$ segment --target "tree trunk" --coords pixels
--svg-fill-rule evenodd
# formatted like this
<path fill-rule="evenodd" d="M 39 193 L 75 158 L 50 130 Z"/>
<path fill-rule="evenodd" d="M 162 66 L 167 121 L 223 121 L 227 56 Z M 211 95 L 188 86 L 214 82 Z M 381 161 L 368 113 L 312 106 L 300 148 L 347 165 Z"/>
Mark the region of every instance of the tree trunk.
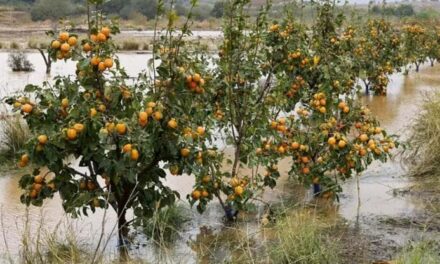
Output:
<path fill-rule="evenodd" d="M 415 63 L 416 67 L 416 72 L 419 72 L 419 68 L 420 64 L 419 63 Z"/>
<path fill-rule="evenodd" d="M 434 65 L 434 59 L 431 59 L 430 62 L 431 67 L 435 66 Z"/>
<path fill-rule="evenodd" d="M 118 228 L 118 243 L 120 258 L 120 262 L 125 263 L 129 258 L 127 240 L 129 230 L 126 215 L 127 210 L 131 192 L 131 188 L 126 188 L 129 186 L 123 186 L 124 190 L 122 194 L 116 195 L 117 201 Z"/>

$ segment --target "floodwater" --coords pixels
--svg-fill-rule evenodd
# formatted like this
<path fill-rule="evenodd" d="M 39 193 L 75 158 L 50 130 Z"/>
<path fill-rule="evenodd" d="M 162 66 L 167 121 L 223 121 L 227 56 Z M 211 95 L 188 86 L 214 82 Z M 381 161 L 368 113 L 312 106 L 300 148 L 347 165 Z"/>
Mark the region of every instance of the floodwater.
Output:
<path fill-rule="evenodd" d="M 29 207 L 27 214 L 26 207 L 20 203 L 21 191 L 18 187 L 19 174 L 1 171 L 0 184 L 4 189 L 0 194 L 0 258 L 7 252 L 16 257 L 21 248 L 23 234 L 29 232 L 31 237 L 37 237 L 36 230 L 40 230 L 43 241 L 57 226 L 61 235 L 72 229 L 79 242 L 91 248 L 95 248 L 99 238 L 104 233 L 104 241 L 109 240 L 106 253 L 116 253 L 116 237 L 113 231 L 116 217 L 113 211 L 99 210 L 91 216 L 71 221 L 64 213 L 58 197 L 46 201 L 42 208 Z M 410 182 L 403 176 L 405 173 L 398 161 L 391 161 L 385 164 L 375 163 L 359 177 L 360 192 L 358 192 L 356 178 L 343 185 L 344 191 L 338 206 L 338 213 L 350 223 L 365 231 L 383 235 L 384 230 L 380 228 L 380 219 L 384 217 L 395 217 L 410 216 L 422 209 L 408 197 L 394 195 L 394 190 L 407 187 Z M 214 234 L 220 234 L 226 241 L 237 234 L 237 230 L 224 225 L 220 205 L 213 202 L 203 216 L 188 208 L 192 220 L 185 224 L 177 242 L 169 245 L 165 251 L 154 250 L 154 244 L 148 243 L 140 236 L 135 239 L 139 242 L 130 250 L 133 256 L 151 260 L 155 262 L 202 263 L 223 262 L 234 253 L 232 249 L 218 247 L 207 255 L 196 245 L 208 243 L 205 240 Z M 405 135 L 405 130 L 416 113 L 425 94 L 440 86 L 440 65 L 433 67 L 422 67 L 419 73 L 412 72 L 407 76 L 400 74 L 393 75 L 386 97 L 369 96 L 362 99 L 366 103 L 381 122 L 382 127 L 393 133 Z M 38 53 L 29 53 L 28 57 L 35 66 L 36 70 L 30 73 L 12 73 L 7 66 L 7 53 L 0 53 L 0 97 L 19 91 L 28 83 L 39 84 L 48 79 L 43 60 Z M 130 76 L 135 76 L 144 69 L 152 55 L 144 54 L 119 54 L 119 58 Z M 306 198 L 309 193 L 293 188 L 286 177 L 282 177 L 275 190 L 264 192 L 263 199 L 267 201 L 278 201 L 279 197 L 294 192 L 298 192 L 298 197 Z M 184 204 L 186 195 L 192 191 L 193 177 L 169 177 L 166 184 L 180 192 Z M 245 233 L 254 232 L 259 229 L 259 220 L 262 210 L 258 210 L 251 220 L 242 219 L 238 225 L 238 229 Z M 51 76 L 74 74 L 75 65 L 71 62 L 58 62 L 53 65 Z M 389 234 L 395 243 L 402 244 L 413 234 L 394 232 Z M 287 170 L 289 162 L 283 161 L 279 166 L 282 172 Z M 26 231 L 26 220 L 30 229 Z M 100 227 L 104 221 L 104 232 Z"/>

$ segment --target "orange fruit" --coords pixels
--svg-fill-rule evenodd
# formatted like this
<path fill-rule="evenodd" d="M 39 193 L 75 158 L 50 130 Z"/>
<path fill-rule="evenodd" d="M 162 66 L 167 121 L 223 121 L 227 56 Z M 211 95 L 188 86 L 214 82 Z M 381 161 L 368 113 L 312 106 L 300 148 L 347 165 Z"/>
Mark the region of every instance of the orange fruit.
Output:
<path fill-rule="evenodd" d="M 83 46 L 83 51 L 86 52 L 90 52 L 92 50 L 92 46 L 88 43 L 85 43 Z"/>
<path fill-rule="evenodd" d="M 42 184 L 38 183 L 34 183 L 32 186 L 32 187 L 35 191 L 40 192 L 43 186 Z"/>
<path fill-rule="evenodd" d="M 206 184 L 210 182 L 211 180 L 211 176 L 209 175 L 205 175 L 204 177 L 203 175 L 202 182 Z"/>
<path fill-rule="evenodd" d="M 361 134 L 359 137 L 359 139 L 363 142 L 369 141 L 367 140 L 369 139 L 368 135 L 364 134 Z"/>
<path fill-rule="evenodd" d="M 108 27 L 104 27 L 101 29 L 101 33 L 105 35 L 107 37 L 109 37 L 111 32 L 110 28 Z"/>
<path fill-rule="evenodd" d="M 350 110 L 351 109 L 347 106 L 346 105 L 343 109 L 344 114 L 345 113 L 348 113 Z"/>
<path fill-rule="evenodd" d="M 346 103 L 343 101 L 342 101 L 338 104 L 338 108 L 342 109 L 341 110 L 345 108 L 346 107 Z"/>
<path fill-rule="evenodd" d="M 182 148 L 180 151 L 181 156 L 184 157 L 188 157 L 190 153 L 190 150 L 187 148 Z"/>
<path fill-rule="evenodd" d="M 205 128 L 201 126 L 198 126 L 196 130 L 199 135 L 202 136 L 205 134 Z"/>
<path fill-rule="evenodd" d="M 205 190 L 203 190 L 201 195 L 203 195 L 201 196 L 205 198 L 209 196 L 209 192 Z"/>
<path fill-rule="evenodd" d="M 201 192 L 198 190 L 194 190 L 191 195 L 194 200 L 196 200 L 200 199 L 201 195 Z"/>
<path fill-rule="evenodd" d="M 96 34 L 92 34 L 91 33 L 90 38 L 93 42 L 97 42 L 98 40 L 97 35 Z"/>
<path fill-rule="evenodd" d="M 146 111 L 148 115 L 154 114 L 153 113 L 154 111 L 152 107 L 147 107 Z"/>
<path fill-rule="evenodd" d="M 48 139 L 49 138 L 45 135 L 39 135 L 37 139 L 38 139 L 39 144 L 43 145 L 47 143 Z"/>
<path fill-rule="evenodd" d="M 29 162 L 29 158 L 28 154 L 23 154 L 21 157 L 20 161 L 24 163 L 25 164 L 27 164 Z"/>
<path fill-rule="evenodd" d="M 61 32 L 59 35 L 59 40 L 63 42 L 64 42 L 68 41 L 69 37 L 69 33 L 67 32 Z"/>
<path fill-rule="evenodd" d="M 77 44 L 77 38 L 73 36 L 69 38 L 67 42 L 70 46 L 76 46 Z"/>
<path fill-rule="evenodd" d="M 33 199 L 34 199 L 38 196 L 38 192 L 35 190 L 31 190 L 30 194 L 29 192 L 29 197 Z"/>
<path fill-rule="evenodd" d="M 90 111 L 90 116 L 93 117 L 97 115 L 97 110 L 95 108 L 91 108 Z"/>
<path fill-rule="evenodd" d="M 169 128 L 176 129 L 178 125 L 176 120 L 173 118 L 169 120 L 167 124 Z"/>
<path fill-rule="evenodd" d="M 336 144 L 336 139 L 334 137 L 330 137 L 328 140 L 328 144 L 333 146 L 334 145 Z"/>
<path fill-rule="evenodd" d="M 59 49 L 61 45 L 61 42 L 57 40 L 53 40 L 55 41 L 52 41 L 51 46 L 53 49 Z"/>
<path fill-rule="evenodd" d="M 156 107 L 157 104 L 154 102 L 148 102 L 147 105 L 147 107 L 151 107 L 152 108 Z"/>
<path fill-rule="evenodd" d="M 309 167 L 303 167 L 302 169 L 302 173 L 305 174 L 309 174 L 310 172 L 310 171 Z"/>
<path fill-rule="evenodd" d="M 104 60 L 104 64 L 106 68 L 110 68 L 113 67 L 113 60 L 110 58 L 108 58 Z"/>
<path fill-rule="evenodd" d="M 294 142 L 291 144 L 291 148 L 295 150 L 299 148 L 300 146 L 301 145 L 297 142 Z"/>
<path fill-rule="evenodd" d="M 338 143 L 338 147 L 340 148 L 344 148 L 346 146 L 346 142 L 344 140 L 340 140 Z"/>
<path fill-rule="evenodd" d="M 200 74 L 196 73 L 192 76 L 192 81 L 193 81 L 197 83 L 199 83 L 201 79 L 201 78 Z"/>
<path fill-rule="evenodd" d="M 104 104 L 100 104 L 98 107 L 98 111 L 103 112 L 107 111 L 106 110 L 106 106 Z"/>
<path fill-rule="evenodd" d="M 101 71 L 105 71 L 106 69 L 105 63 L 103 62 L 99 62 L 98 66 L 98 70 Z"/>
<path fill-rule="evenodd" d="M 91 64 L 94 66 L 98 66 L 101 61 L 99 57 L 95 56 L 91 59 Z"/>
<path fill-rule="evenodd" d="M 301 162 L 304 163 L 309 163 L 310 160 L 309 159 L 307 156 L 303 156 L 302 158 L 301 156 Z"/>
<path fill-rule="evenodd" d="M 234 177 L 230 180 L 229 184 L 233 187 L 235 187 L 239 185 L 240 184 L 240 180 L 239 182 L 238 178 Z"/>
<path fill-rule="evenodd" d="M 127 153 L 131 151 L 132 149 L 132 145 L 130 144 L 125 144 L 122 149 L 122 150 L 123 153 Z"/>
<path fill-rule="evenodd" d="M 142 111 L 143 112 L 139 112 L 139 121 L 144 122 L 146 122 L 148 119 L 148 115 L 147 113 Z"/>
<path fill-rule="evenodd" d="M 135 161 L 138 160 L 139 156 L 139 154 L 138 150 L 134 149 L 132 149 L 130 155 L 131 160 Z"/>
<path fill-rule="evenodd" d="M 67 43 L 63 43 L 60 48 L 61 51 L 64 52 L 69 52 L 70 50 L 70 45 Z"/>
<path fill-rule="evenodd" d="M 279 152 L 277 153 L 284 154 L 285 152 L 285 148 L 283 146 L 279 146 L 277 150 Z"/>
<path fill-rule="evenodd" d="M 79 133 L 81 133 L 84 129 L 84 125 L 80 123 L 75 123 L 77 124 L 74 124 L 73 128 Z"/>
<path fill-rule="evenodd" d="M 244 190 L 242 186 L 236 186 L 234 189 L 234 194 L 238 196 L 241 196 L 243 194 Z"/>
<path fill-rule="evenodd" d="M 75 140 L 77 137 L 77 131 L 75 129 L 71 128 L 68 128 L 66 134 L 67 132 L 67 138 L 70 140 Z"/>
<path fill-rule="evenodd" d="M 67 108 L 69 105 L 69 100 L 67 98 L 63 98 L 61 102 L 61 106 L 64 108 Z"/>
<path fill-rule="evenodd" d="M 104 34 L 100 32 L 100 33 L 97 34 L 97 41 L 100 42 L 105 42 L 107 39 L 106 35 L 104 35 Z"/>
<path fill-rule="evenodd" d="M 123 123 L 118 123 L 116 126 L 116 130 L 118 133 L 118 134 L 122 135 L 126 134 L 127 130 L 127 128 L 125 124 Z"/>
<path fill-rule="evenodd" d="M 25 113 L 31 113 L 33 109 L 33 106 L 31 104 L 27 103 L 23 105 L 22 104 L 21 110 Z"/>
<path fill-rule="evenodd" d="M 38 175 L 34 177 L 34 183 L 40 184 L 43 183 L 44 179 L 44 177 L 40 175 Z"/>
<path fill-rule="evenodd" d="M 153 113 L 153 117 L 156 121 L 160 121 L 163 117 L 163 114 L 159 111 L 157 111 Z"/>

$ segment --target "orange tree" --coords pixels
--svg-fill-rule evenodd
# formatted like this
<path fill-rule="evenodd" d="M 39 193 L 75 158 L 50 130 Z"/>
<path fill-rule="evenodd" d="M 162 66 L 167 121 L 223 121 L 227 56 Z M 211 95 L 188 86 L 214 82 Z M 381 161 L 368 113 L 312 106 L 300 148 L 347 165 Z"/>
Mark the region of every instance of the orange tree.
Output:
<path fill-rule="evenodd" d="M 230 150 L 231 154 L 224 157 L 224 166 L 211 173 L 216 175 L 218 188 L 215 192 L 223 207 L 228 218 L 233 219 L 238 210 L 244 209 L 248 201 L 253 199 L 261 193 L 265 186 L 274 187 L 279 176 L 276 166 L 279 155 L 275 154 L 261 155 L 264 149 L 270 149 L 274 146 L 269 142 L 261 149 L 261 142 L 277 134 L 270 129 L 268 123 L 277 113 L 276 105 L 279 99 L 278 86 L 274 85 L 283 62 L 283 55 L 285 51 L 279 46 L 275 45 L 279 38 L 288 38 L 293 32 L 293 27 L 281 33 L 277 25 L 268 27 L 266 15 L 271 5 L 264 5 L 256 18 L 251 18 L 247 12 L 250 1 L 246 0 L 233 0 L 228 3 L 225 17 L 223 31 L 224 39 L 219 48 L 218 58 L 214 59 L 213 79 L 211 83 L 213 94 L 214 115 L 217 120 L 216 124 L 225 145 L 226 153 Z M 273 173 L 264 175 L 260 167 L 269 167 L 273 169 Z M 285 125 L 278 125 L 278 131 L 285 131 Z M 281 147 L 279 151 L 284 152 Z"/>
<path fill-rule="evenodd" d="M 357 38 L 355 39 L 353 55 L 354 66 L 359 73 L 359 77 L 364 83 L 367 95 L 371 89 L 376 94 L 385 95 L 387 86 L 389 81 L 389 75 L 395 71 L 400 69 L 402 65 L 402 59 L 400 45 L 400 36 L 394 27 L 388 22 L 382 19 L 378 20 L 372 19 L 363 24 L 359 29 Z"/>
<path fill-rule="evenodd" d="M 428 51 L 427 47 L 428 43 L 428 35 L 426 29 L 423 25 L 416 23 L 405 25 L 403 28 L 402 38 L 403 50 L 403 56 L 406 64 L 414 64 L 416 68 L 416 72 L 418 72 L 420 65 L 426 61 L 428 55 Z"/>
<path fill-rule="evenodd" d="M 276 149 L 283 148 L 282 156 L 292 157 L 292 167 L 289 175 L 296 177 L 307 186 L 314 184 L 316 193 L 325 197 L 331 197 L 341 191 L 340 181 L 350 178 L 354 174 L 365 170 L 370 163 L 376 159 L 384 161 L 390 156 L 389 152 L 396 144 L 392 136 L 388 136 L 371 115 L 368 109 L 360 105 L 355 81 L 359 73 L 353 65 L 351 50 L 353 45 L 353 28 L 342 29 L 344 17 L 334 11 L 334 6 L 327 1 L 317 6 L 317 19 L 303 45 L 298 44 L 298 38 L 288 38 L 280 42 L 288 52 L 284 56 L 284 63 L 279 74 L 278 85 L 288 99 L 277 104 L 281 113 L 285 113 L 287 117 L 282 117 L 272 121 L 272 127 L 276 130 L 281 123 L 285 128 L 278 138 L 273 138 L 277 148 L 271 149 L 261 155 L 268 155 Z M 288 19 L 279 26 L 280 33 L 288 29 L 292 22 Z M 272 170 L 268 168 L 269 175 Z M 263 146 L 267 143 L 262 141 Z"/>
<path fill-rule="evenodd" d="M 428 28 L 427 32 L 428 38 L 425 44 L 426 54 L 432 68 L 433 65 L 434 66 L 435 61 L 437 61 L 440 57 L 440 29 L 436 26 L 432 25 Z"/>
<path fill-rule="evenodd" d="M 38 168 L 47 167 L 51 174 L 40 175 L 39 169 L 21 178 L 20 185 L 25 191 L 21 198 L 24 204 L 41 205 L 44 199 L 52 197 L 59 192 L 65 211 L 75 216 L 95 212 L 96 208 L 113 208 L 118 215 L 119 239 L 121 244 L 128 231 L 127 210 L 132 209 L 134 216 L 133 223 L 141 224 L 157 210 L 174 202 L 179 194 L 163 184 L 167 167 L 175 176 L 187 172 L 201 178 L 207 161 L 216 159 L 216 155 L 205 155 L 208 151 L 205 138 L 209 135 L 211 122 L 209 116 L 211 107 L 207 99 L 209 93 L 204 86 L 209 82 L 205 77 L 206 61 L 202 52 L 194 52 L 185 48 L 183 35 L 189 34 L 187 22 L 179 35 L 175 31 L 174 22 L 177 17 L 173 11 L 167 12 L 169 21 L 166 33 L 154 43 L 154 52 L 150 72 L 143 74 L 133 83 L 120 64 L 115 52 L 115 46 L 112 40 L 113 35 L 118 32 L 117 26 L 107 21 L 100 11 L 101 0 L 89 0 L 87 4 L 93 4 L 96 10 L 89 19 L 89 34 L 82 40 L 67 31 L 60 32 L 51 43 L 50 54 L 54 60 L 71 59 L 77 62 L 77 71 L 75 77 L 56 77 L 53 81 L 42 86 L 28 85 L 24 91 L 32 94 L 33 99 L 22 97 L 10 97 L 6 101 L 14 106 L 14 111 L 20 111 L 28 124 L 33 136 L 24 150 L 18 165 L 25 166 L 29 161 Z M 163 2 L 158 11 L 164 13 Z M 79 167 L 74 165 L 79 159 Z"/>

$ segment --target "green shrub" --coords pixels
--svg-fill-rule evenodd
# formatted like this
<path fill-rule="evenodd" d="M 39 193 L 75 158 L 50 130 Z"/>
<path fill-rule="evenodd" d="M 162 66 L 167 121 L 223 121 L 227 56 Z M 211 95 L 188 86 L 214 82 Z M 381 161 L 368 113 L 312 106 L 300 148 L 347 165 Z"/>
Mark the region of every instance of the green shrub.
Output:
<path fill-rule="evenodd" d="M 19 152 L 23 149 L 25 143 L 30 137 L 29 129 L 26 124 L 23 120 L 21 116 L 15 115 L 17 116 L 7 117 L 0 119 L 0 142 L 4 149 L 0 149 L 2 157 L 9 158 L 16 157 Z"/>
<path fill-rule="evenodd" d="M 19 52 L 17 53 L 10 53 L 8 57 L 8 65 L 12 70 L 13 71 L 18 72 L 20 71 L 29 72 L 34 70 L 34 67 L 27 57 L 23 52 Z"/>
<path fill-rule="evenodd" d="M 435 244 L 434 242 L 426 241 L 420 241 L 422 242 L 412 243 L 402 249 L 397 258 L 396 264 L 436 264 L 440 263 L 439 245 Z"/>

